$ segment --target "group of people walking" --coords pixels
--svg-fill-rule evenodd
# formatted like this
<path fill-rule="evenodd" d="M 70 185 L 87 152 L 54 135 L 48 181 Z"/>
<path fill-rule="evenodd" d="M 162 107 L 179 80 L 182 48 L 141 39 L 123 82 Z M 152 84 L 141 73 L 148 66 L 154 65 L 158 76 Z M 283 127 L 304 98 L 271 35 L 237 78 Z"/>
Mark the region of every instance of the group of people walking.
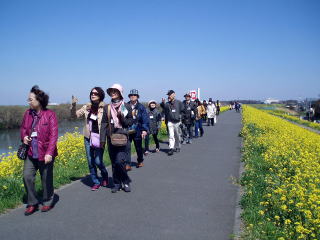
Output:
<path fill-rule="evenodd" d="M 89 94 L 90 102 L 78 109 L 76 105 L 78 100 L 73 96 L 72 100 L 71 115 L 75 118 L 84 118 L 84 126 L 83 130 L 84 144 L 92 185 L 91 190 L 95 191 L 102 187 L 111 187 L 111 192 L 115 193 L 121 190 L 131 192 L 131 180 L 128 173 L 132 168 L 131 153 L 131 146 L 133 142 L 137 155 L 136 168 L 144 167 L 144 157 L 150 153 L 149 145 L 150 137 L 153 137 L 155 144 L 155 153 L 160 151 L 158 135 L 164 117 L 169 137 L 169 147 L 168 156 L 181 151 L 181 144 L 191 144 L 193 138 L 202 137 L 204 133 L 203 121 L 207 121 L 209 127 L 216 123 L 216 117 L 220 113 L 220 101 L 214 102 L 210 98 L 208 103 L 199 100 L 191 101 L 191 96 L 186 93 L 184 102 L 177 100 L 175 92 L 170 89 L 167 94 L 168 100 L 163 98 L 160 104 L 162 111 L 159 110 L 157 102 L 153 100 L 149 101 L 146 108 L 139 100 L 139 92 L 135 89 L 131 90 L 128 96 L 130 101 L 126 102 L 121 84 L 114 84 L 104 91 L 101 87 L 94 87 Z M 42 212 L 46 212 L 54 208 L 53 197 L 54 193 L 53 182 L 53 172 L 54 160 L 57 155 L 58 125 L 56 114 L 48 108 L 49 96 L 36 85 L 30 91 L 28 100 L 30 107 L 24 114 L 21 130 L 21 141 L 28 146 L 28 157 L 24 162 L 23 180 L 27 195 L 27 207 L 24 215 L 30 215 L 38 210 L 39 203 L 35 188 L 35 177 L 38 169 L 40 173 L 43 190 Z M 109 175 L 103 159 L 106 147 L 112 164 L 112 173 L 113 185 L 109 184 Z M 109 95 L 110 99 L 108 104 L 104 102 L 105 92 Z M 102 174 L 100 180 L 97 173 L 98 168 Z"/>

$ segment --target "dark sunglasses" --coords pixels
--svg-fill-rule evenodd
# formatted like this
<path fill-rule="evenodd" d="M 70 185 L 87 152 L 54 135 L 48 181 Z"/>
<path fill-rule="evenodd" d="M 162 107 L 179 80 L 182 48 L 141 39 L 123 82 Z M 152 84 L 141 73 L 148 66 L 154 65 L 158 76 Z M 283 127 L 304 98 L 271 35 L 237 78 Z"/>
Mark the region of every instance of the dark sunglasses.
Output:
<path fill-rule="evenodd" d="M 97 96 L 100 95 L 96 92 L 91 92 L 91 95 Z"/>

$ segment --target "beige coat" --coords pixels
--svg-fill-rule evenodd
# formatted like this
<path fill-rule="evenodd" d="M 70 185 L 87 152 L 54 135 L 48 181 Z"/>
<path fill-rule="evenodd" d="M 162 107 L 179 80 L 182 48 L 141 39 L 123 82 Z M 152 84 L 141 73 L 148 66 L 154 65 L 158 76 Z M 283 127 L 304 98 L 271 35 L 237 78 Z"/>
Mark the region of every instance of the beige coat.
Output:
<path fill-rule="evenodd" d="M 88 114 L 89 116 L 89 111 L 91 108 L 92 103 L 86 103 L 82 108 L 77 111 L 76 112 L 76 116 L 79 118 L 83 116 L 85 117 L 84 120 L 85 122 L 83 130 L 83 134 L 86 138 L 90 138 L 90 134 L 89 125 L 87 120 Z M 103 102 L 102 101 L 99 105 L 98 113 L 97 118 L 98 121 L 99 133 L 101 129 L 101 122 L 103 114 L 105 103 Z"/>

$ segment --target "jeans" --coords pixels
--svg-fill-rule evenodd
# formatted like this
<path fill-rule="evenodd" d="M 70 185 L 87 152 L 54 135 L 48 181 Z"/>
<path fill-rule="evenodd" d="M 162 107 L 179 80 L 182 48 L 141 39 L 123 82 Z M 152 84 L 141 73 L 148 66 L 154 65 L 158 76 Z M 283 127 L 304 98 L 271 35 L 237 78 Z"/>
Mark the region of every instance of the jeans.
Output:
<path fill-rule="evenodd" d="M 97 166 L 101 172 L 101 173 L 103 180 L 108 180 L 108 173 L 103 161 L 104 148 L 99 148 L 91 147 L 90 144 L 90 139 L 86 138 L 84 138 L 85 147 L 88 164 L 91 179 L 93 183 L 94 184 L 99 186 L 100 182 L 97 175 Z"/>
<path fill-rule="evenodd" d="M 149 151 L 149 147 L 150 135 L 148 134 L 145 139 L 145 151 Z M 159 143 L 158 136 L 157 138 L 158 133 L 154 134 L 150 134 L 152 135 L 156 145 L 156 148 L 159 149 Z"/>
<path fill-rule="evenodd" d="M 198 119 L 200 120 L 196 120 L 195 125 L 195 137 L 198 137 L 199 134 L 198 133 L 199 129 L 200 131 L 200 136 L 202 136 L 204 132 L 202 125 L 202 119 Z"/>
<path fill-rule="evenodd" d="M 40 161 L 29 156 L 24 162 L 23 174 L 23 178 L 24 184 L 27 194 L 27 203 L 29 206 L 38 204 L 37 194 L 36 192 L 35 183 L 36 173 L 38 169 L 40 171 L 42 187 L 43 191 L 43 205 L 47 206 L 51 206 L 53 203 L 54 188 L 53 183 L 53 170 L 54 160 L 46 165 L 44 161 Z"/>
<path fill-rule="evenodd" d="M 131 165 L 131 141 L 132 143 L 133 140 L 137 155 L 137 161 L 138 163 L 142 163 L 144 161 L 143 154 L 142 142 L 142 138 L 136 137 L 136 135 L 135 134 L 131 134 L 130 136 L 129 134 L 129 139 L 128 141 L 130 144 L 127 145 L 127 158 L 126 163 L 127 165 Z"/>

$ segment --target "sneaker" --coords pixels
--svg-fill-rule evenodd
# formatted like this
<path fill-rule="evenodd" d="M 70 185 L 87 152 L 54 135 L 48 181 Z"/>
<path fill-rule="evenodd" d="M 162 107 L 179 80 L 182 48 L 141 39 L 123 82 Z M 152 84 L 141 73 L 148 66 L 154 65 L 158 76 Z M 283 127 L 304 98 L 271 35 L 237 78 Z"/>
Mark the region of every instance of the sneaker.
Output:
<path fill-rule="evenodd" d="M 192 140 L 190 139 L 188 142 L 188 144 L 192 144 Z"/>
<path fill-rule="evenodd" d="M 124 184 L 123 189 L 125 192 L 131 192 L 131 189 L 129 184 Z"/>
<path fill-rule="evenodd" d="M 144 166 L 144 163 L 142 161 L 140 164 L 139 162 L 136 166 L 136 168 L 140 168 Z"/>
<path fill-rule="evenodd" d="M 156 152 L 159 152 L 161 150 L 158 148 L 156 148 Z"/>
<path fill-rule="evenodd" d="M 28 205 L 24 213 L 25 216 L 28 216 L 34 213 L 34 212 L 38 211 L 38 205 L 30 205 L 29 207 Z"/>
<path fill-rule="evenodd" d="M 41 212 L 46 212 L 50 211 L 53 207 L 54 206 L 44 206 L 41 208 Z"/>
<path fill-rule="evenodd" d="M 105 187 L 109 186 L 108 185 L 108 180 L 103 180 L 102 182 L 102 186 Z"/>
<path fill-rule="evenodd" d="M 173 151 L 174 153 L 173 149 L 170 149 L 168 152 L 168 153 L 169 156 L 173 155 Z"/>
<path fill-rule="evenodd" d="M 149 153 L 149 151 L 145 151 L 144 154 L 146 157 Z"/>
<path fill-rule="evenodd" d="M 100 188 L 100 184 L 95 184 L 91 189 L 91 191 L 95 191 L 99 189 Z"/>

